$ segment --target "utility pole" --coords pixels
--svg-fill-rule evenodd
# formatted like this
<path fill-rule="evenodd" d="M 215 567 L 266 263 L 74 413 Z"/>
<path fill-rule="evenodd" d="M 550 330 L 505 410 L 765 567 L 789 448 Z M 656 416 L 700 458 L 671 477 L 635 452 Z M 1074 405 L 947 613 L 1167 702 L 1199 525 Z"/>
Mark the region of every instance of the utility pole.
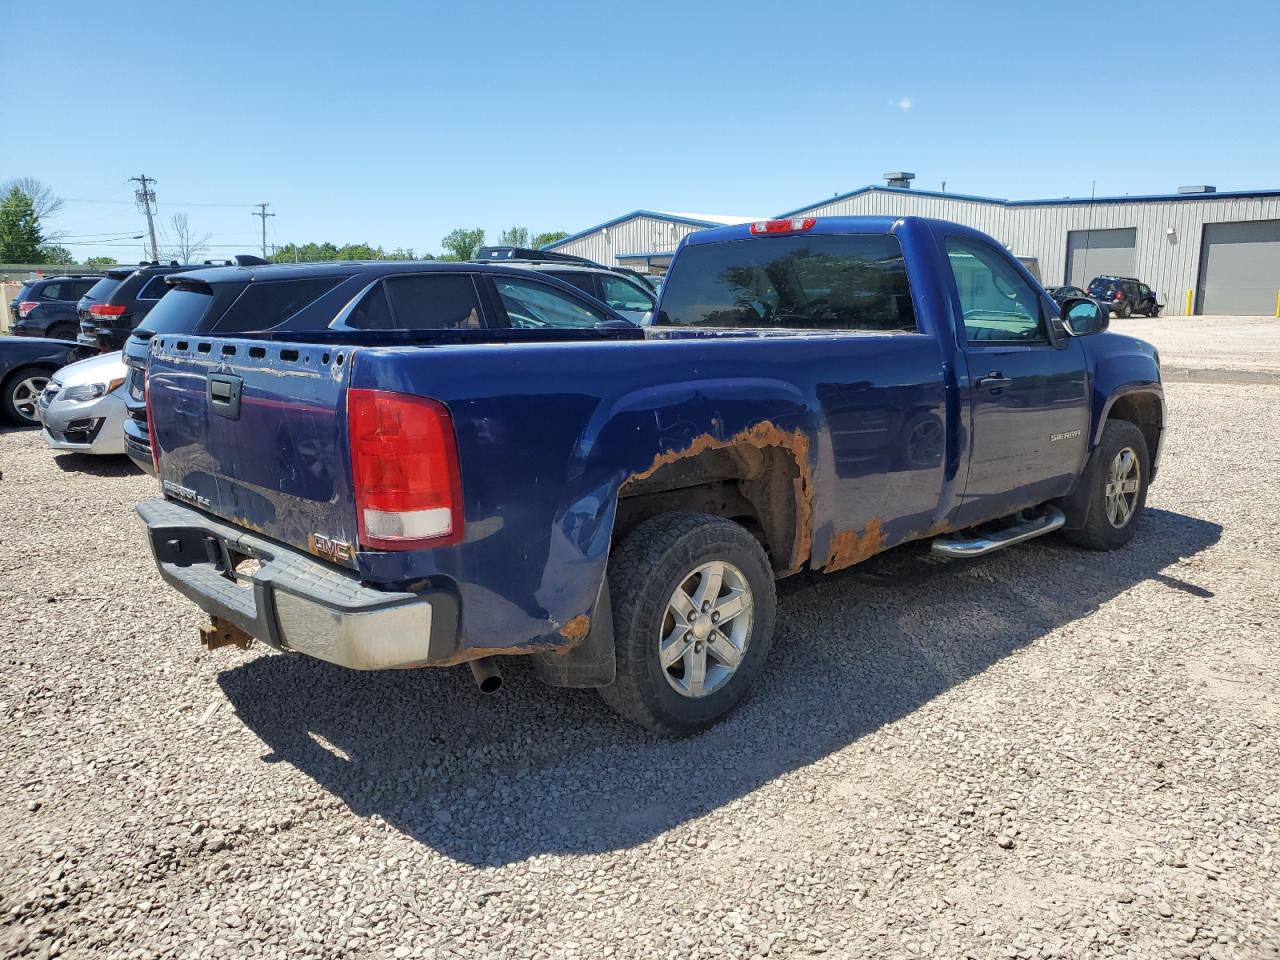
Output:
<path fill-rule="evenodd" d="M 148 184 L 156 184 L 156 179 L 148 178 L 145 174 L 137 177 L 131 177 L 130 182 L 137 182 L 141 185 L 135 192 L 136 200 L 145 213 L 150 237 L 151 255 L 151 260 L 158 260 L 158 248 L 153 215 L 153 208 L 156 198 L 154 190 L 150 189 Z"/>
<path fill-rule="evenodd" d="M 265 212 L 270 203 L 262 203 L 254 205 L 261 209 L 257 212 L 250 214 L 261 218 L 262 228 L 262 255 L 263 259 L 267 259 L 266 222 L 266 218 L 276 216 L 276 214 Z"/>

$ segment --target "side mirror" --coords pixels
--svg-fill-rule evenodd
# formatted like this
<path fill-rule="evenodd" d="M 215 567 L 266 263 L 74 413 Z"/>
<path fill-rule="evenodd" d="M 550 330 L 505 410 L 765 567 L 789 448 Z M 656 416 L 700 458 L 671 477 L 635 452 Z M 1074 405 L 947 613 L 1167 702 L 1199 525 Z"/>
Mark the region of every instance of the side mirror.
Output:
<path fill-rule="evenodd" d="M 1107 329 L 1109 325 L 1109 315 L 1107 310 L 1094 300 L 1082 298 L 1069 298 L 1062 303 L 1061 314 L 1065 326 L 1071 336 L 1085 336 L 1095 334 Z"/>

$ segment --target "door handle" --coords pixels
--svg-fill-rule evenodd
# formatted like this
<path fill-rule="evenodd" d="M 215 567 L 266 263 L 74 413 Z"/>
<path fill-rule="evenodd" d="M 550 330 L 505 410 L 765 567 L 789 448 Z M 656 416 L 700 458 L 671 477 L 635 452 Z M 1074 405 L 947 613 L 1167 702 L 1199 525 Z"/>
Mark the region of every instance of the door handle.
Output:
<path fill-rule="evenodd" d="M 976 382 L 976 387 L 980 389 L 983 388 L 995 390 L 1010 386 L 1014 381 L 1010 378 L 1004 377 L 1000 371 L 991 371 L 984 377 L 979 378 Z"/>

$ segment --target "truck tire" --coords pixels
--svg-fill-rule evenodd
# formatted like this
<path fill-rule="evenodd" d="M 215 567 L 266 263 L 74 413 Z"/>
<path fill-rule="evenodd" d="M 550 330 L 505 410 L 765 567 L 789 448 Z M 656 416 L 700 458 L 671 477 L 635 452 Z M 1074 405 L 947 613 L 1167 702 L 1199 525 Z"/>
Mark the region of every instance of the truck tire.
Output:
<path fill-rule="evenodd" d="M 1145 504 L 1150 474 L 1149 452 L 1142 431 L 1130 421 L 1109 419 L 1104 426 L 1101 441 L 1093 456 L 1098 458 L 1096 468 L 1088 474 L 1092 487 L 1088 495 L 1085 523 L 1080 528 L 1064 530 L 1064 536 L 1076 545 L 1096 550 L 1111 550 L 1121 547 L 1132 539 Z"/>
<path fill-rule="evenodd" d="M 1132 309 L 1127 301 L 1123 301 L 1117 309 L 1118 316 L 1122 319 L 1129 319 L 1132 313 Z"/>
<path fill-rule="evenodd" d="M 613 551 L 609 561 L 609 584 L 613 604 L 617 670 L 614 683 L 599 690 L 604 701 L 623 717 L 665 736 L 687 736 L 712 725 L 737 706 L 761 670 L 772 642 L 776 605 L 773 573 L 764 549 L 743 526 L 718 516 L 692 512 L 672 512 L 655 517 L 638 526 Z"/>

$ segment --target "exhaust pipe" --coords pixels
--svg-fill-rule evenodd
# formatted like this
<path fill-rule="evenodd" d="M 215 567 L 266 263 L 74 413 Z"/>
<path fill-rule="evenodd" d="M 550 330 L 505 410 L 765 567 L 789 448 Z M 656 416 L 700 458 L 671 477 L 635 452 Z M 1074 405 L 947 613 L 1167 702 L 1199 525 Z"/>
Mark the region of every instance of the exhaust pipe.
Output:
<path fill-rule="evenodd" d="M 496 658 L 491 657 L 473 660 L 468 662 L 474 681 L 482 694 L 493 694 L 499 691 L 503 682 L 502 677 L 496 664 Z"/>

